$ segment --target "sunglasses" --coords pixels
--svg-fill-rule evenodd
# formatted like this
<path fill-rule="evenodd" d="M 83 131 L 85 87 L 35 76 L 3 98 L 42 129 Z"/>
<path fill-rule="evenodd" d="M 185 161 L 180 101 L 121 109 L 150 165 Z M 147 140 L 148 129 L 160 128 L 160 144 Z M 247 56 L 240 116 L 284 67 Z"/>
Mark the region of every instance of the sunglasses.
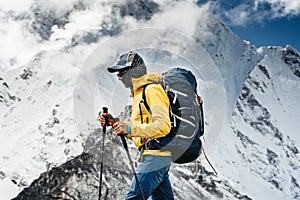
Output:
<path fill-rule="evenodd" d="M 125 68 L 121 70 L 118 71 L 117 77 L 121 78 L 122 77 L 128 72 L 129 68 L 128 66 L 127 68 Z"/>

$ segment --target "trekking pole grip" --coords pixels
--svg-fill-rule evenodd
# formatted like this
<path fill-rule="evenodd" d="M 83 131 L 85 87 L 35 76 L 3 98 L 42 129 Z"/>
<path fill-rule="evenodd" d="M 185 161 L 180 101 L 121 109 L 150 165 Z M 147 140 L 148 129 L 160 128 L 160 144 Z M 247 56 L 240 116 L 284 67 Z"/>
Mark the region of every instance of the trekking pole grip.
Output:
<path fill-rule="evenodd" d="M 104 117 L 105 119 L 105 125 L 103 126 L 108 126 L 109 122 L 108 121 L 108 117 Z M 103 109 L 103 113 L 108 113 L 108 108 L 106 107 L 101 108 Z"/>

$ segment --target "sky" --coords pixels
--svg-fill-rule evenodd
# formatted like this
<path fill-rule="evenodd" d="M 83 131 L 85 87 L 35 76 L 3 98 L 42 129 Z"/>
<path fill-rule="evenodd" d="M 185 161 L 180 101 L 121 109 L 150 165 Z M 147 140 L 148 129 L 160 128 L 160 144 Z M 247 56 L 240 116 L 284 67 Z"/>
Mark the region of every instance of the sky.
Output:
<path fill-rule="evenodd" d="M 216 15 L 228 25 L 232 31 L 236 34 L 243 40 L 250 41 L 255 47 L 268 46 L 279 46 L 284 47 L 289 44 L 300 51 L 300 0 L 229 0 L 199 0 L 198 5 L 209 4 L 210 6 L 210 11 Z"/>

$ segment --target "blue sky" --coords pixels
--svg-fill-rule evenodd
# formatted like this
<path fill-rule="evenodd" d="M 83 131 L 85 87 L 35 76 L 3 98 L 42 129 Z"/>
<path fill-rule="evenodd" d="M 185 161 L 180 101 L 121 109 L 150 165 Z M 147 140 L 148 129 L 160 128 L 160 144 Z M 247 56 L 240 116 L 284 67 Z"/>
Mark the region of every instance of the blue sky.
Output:
<path fill-rule="evenodd" d="M 278 19 L 272 20 L 263 24 L 256 23 L 250 24 L 246 26 L 231 26 L 231 30 L 238 35 L 242 39 L 251 41 L 251 43 L 257 47 L 264 46 L 280 46 L 284 47 L 288 44 L 292 45 L 295 48 L 300 52 L 300 16 L 291 19 L 285 18 Z"/>
<path fill-rule="evenodd" d="M 249 40 L 255 47 L 268 46 L 280 46 L 284 47 L 288 44 L 292 45 L 295 48 L 300 52 L 300 0 L 243 0 L 245 1 L 237 0 L 199 0 L 198 3 L 200 5 L 208 3 L 210 8 L 210 11 L 216 15 L 226 23 L 234 33 L 235 33 L 243 40 Z"/>

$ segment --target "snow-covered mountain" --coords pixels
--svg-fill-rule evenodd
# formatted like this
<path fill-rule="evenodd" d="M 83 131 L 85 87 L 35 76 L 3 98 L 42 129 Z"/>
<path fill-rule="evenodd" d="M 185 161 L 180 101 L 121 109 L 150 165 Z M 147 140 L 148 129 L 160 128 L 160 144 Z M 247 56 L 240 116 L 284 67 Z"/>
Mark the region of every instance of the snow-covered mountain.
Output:
<path fill-rule="evenodd" d="M 299 179 L 300 175 L 299 170 L 300 165 L 299 154 L 299 137 L 296 125 L 299 120 L 299 69 L 299 53 L 288 45 L 286 48 L 274 47 L 265 47 L 258 50 L 259 53 L 264 56 L 251 72 L 245 81 L 235 109 L 231 123 L 231 131 L 225 132 L 224 137 L 224 141 L 230 139 L 233 143 L 232 147 L 228 149 L 228 144 L 219 145 L 217 148 L 224 149 L 226 147 L 226 152 L 219 151 L 218 157 L 224 156 L 227 163 L 233 162 L 237 173 L 231 174 L 231 176 L 244 177 L 243 173 L 251 173 L 261 181 L 268 183 L 265 187 L 261 185 L 252 188 L 246 189 L 262 198 L 269 198 L 272 196 L 277 199 L 298 199 L 300 194 Z M 239 159 L 237 164 L 235 159 L 236 155 Z M 251 180 L 249 184 L 256 182 Z M 231 154 L 229 158 L 225 155 Z"/>
<path fill-rule="evenodd" d="M 34 1 L 28 9 L 17 12 L 2 12 L 1 23 L 7 19 L 12 22 L 5 24 L 8 35 L 12 27 L 22 27 L 24 37 L 24 41 L 19 40 L 22 51 L 17 55 L 16 47 L 5 47 L 7 54 L 1 51 L 0 98 L 1 149 L 0 154 L 0 199 L 84 199 L 96 199 L 98 194 L 98 179 L 102 134 L 96 122 L 97 112 L 104 106 L 108 106 L 117 115 L 116 105 L 122 108 L 128 103 L 128 99 L 124 97 L 128 92 L 110 75 L 105 72 L 105 67 L 116 59 L 119 53 L 132 48 L 138 49 L 145 58 L 151 70 L 160 72 L 175 64 L 184 65 L 196 73 L 199 84 L 198 88 L 204 100 L 206 126 L 205 145 L 208 155 L 218 172 L 218 176 L 214 175 L 207 162 L 202 157 L 196 162 L 184 165 L 172 165 L 170 174 L 176 199 L 300 199 L 300 175 L 299 138 L 296 126 L 299 120 L 300 60 L 299 52 L 290 46 L 256 48 L 248 42 L 240 40 L 223 22 L 207 13 L 206 7 L 199 7 L 195 4 L 163 0 L 159 1 L 141 0 L 123 2 L 113 1 L 81 1 L 77 0 L 61 4 L 55 1 L 48 4 Z M 131 176 L 126 156 L 118 138 L 110 130 L 106 139 L 106 150 L 103 193 L 109 199 L 121 199 L 129 186 Z M 136 154 L 132 148 L 131 156 Z"/>

